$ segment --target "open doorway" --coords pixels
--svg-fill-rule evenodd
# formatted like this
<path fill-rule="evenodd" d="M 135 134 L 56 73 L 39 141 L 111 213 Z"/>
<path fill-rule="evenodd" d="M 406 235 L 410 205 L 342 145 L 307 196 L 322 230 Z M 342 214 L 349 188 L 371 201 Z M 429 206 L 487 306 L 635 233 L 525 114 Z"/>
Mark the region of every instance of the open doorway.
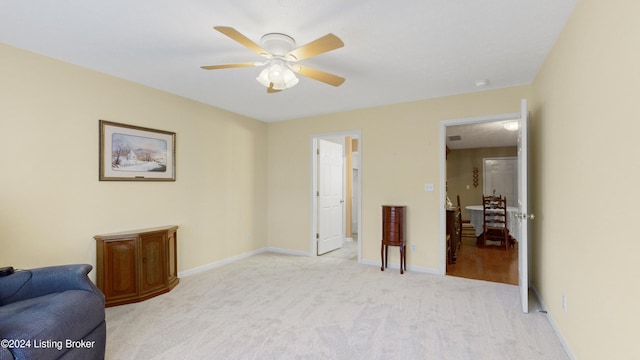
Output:
<path fill-rule="evenodd" d="M 361 262 L 361 240 L 359 236 L 361 232 L 361 164 L 362 144 L 360 131 L 347 131 L 349 132 L 313 135 L 311 141 L 311 161 L 312 165 L 311 184 L 311 205 L 312 223 L 310 247 L 310 253 L 314 256 L 336 257 Z"/>
<path fill-rule="evenodd" d="M 446 145 L 448 127 L 459 125 L 471 126 L 475 124 L 500 125 L 506 129 L 514 124 L 517 142 L 518 198 L 516 210 L 509 215 L 510 220 L 509 233 L 517 250 L 517 285 L 519 290 L 522 310 L 526 314 L 529 310 L 529 252 L 529 221 L 534 219 L 534 214 L 529 212 L 528 200 L 529 196 L 528 153 L 528 112 L 526 99 L 521 99 L 520 113 L 512 113 L 453 120 L 445 120 L 440 123 L 440 137 L 442 146 L 440 156 L 441 208 L 440 217 L 441 229 L 440 234 L 442 249 L 441 273 L 446 274 L 449 263 L 447 259 L 452 253 L 448 250 L 457 248 L 457 246 L 448 247 L 446 232 L 450 233 L 451 227 L 447 226 L 447 202 L 447 161 L 449 149 Z M 476 130 L 469 133 L 483 133 Z"/>
<path fill-rule="evenodd" d="M 514 119 L 494 119 L 489 117 L 482 121 L 471 119 L 467 122 L 461 122 L 445 126 L 445 164 L 447 205 L 456 212 L 459 204 L 462 225 L 454 228 L 462 233 L 451 241 L 453 256 L 447 256 L 445 270 L 447 275 L 518 285 L 518 251 L 516 247 L 499 247 L 490 242 L 485 243 L 482 238 L 482 195 L 499 195 L 506 196 L 509 203 L 517 202 L 517 132 L 505 129 L 505 124 Z M 495 163 L 493 166 L 486 166 Z"/>

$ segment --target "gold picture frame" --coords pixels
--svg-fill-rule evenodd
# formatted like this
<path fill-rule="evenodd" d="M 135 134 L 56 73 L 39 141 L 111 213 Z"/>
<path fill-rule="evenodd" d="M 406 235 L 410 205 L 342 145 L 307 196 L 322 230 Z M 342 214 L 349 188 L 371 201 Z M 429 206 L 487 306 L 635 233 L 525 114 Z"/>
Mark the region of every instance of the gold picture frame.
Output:
<path fill-rule="evenodd" d="M 166 131 L 119 123 L 99 119 L 99 181 L 176 181 L 175 151 L 176 136 L 175 132 Z"/>

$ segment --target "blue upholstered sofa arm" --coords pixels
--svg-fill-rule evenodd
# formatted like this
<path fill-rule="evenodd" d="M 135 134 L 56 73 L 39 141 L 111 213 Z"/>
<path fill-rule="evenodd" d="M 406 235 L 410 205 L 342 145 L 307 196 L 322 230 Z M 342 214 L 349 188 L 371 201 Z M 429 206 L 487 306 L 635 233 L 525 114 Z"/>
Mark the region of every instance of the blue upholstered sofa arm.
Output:
<path fill-rule="evenodd" d="M 102 298 L 104 303 L 104 296 L 100 290 L 90 281 L 87 275 L 92 269 L 92 266 L 87 264 L 77 264 L 75 265 L 66 265 L 45 267 L 27 270 L 18 270 L 14 274 L 0 278 L 0 306 L 22 300 L 70 290 L 86 290 L 94 293 Z"/>

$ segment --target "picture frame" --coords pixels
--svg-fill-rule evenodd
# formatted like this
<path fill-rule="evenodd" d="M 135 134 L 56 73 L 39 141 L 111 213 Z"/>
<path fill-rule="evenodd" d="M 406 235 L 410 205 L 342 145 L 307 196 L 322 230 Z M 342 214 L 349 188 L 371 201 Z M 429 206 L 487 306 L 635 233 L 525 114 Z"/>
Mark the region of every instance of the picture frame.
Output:
<path fill-rule="evenodd" d="M 154 129 L 103 120 L 99 120 L 99 181 L 176 181 L 176 150 L 175 146 L 176 138 L 175 132 Z"/>

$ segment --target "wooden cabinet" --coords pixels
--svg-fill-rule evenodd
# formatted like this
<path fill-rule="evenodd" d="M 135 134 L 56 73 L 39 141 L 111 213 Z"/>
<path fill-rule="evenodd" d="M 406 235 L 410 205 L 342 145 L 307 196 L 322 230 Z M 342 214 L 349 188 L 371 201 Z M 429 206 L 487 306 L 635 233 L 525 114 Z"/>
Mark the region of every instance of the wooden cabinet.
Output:
<path fill-rule="evenodd" d="M 104 293 L 106 300 L 106 306 L 112 306 L 142 301 L 169 291 L 175 287 L 179 282 L 177 274 L 177 232 L 178 226 L 166 226 L 155 228 L 129 231 L 93 236 L 96 240 L 97 258 L 96 270 L 97 274 L 97 286 Z"/>
<path fill-rule="evenodd" d="M 405 236 L 406 220 L 406 206 L 398 206 L 382 205 L 382 230 L 381 253 L 382 262 L 381 271 L 383 271 L 387 267 L 388 251 L 388 246 L 398 246 L 400 249 L 400 273 L 402 274 L 406 268 L 406 240 Z"/>
<path fill-rule="evenodd" d="M 458 234 L 456 229 L 458 225 L 456 217 L 456 210 L 446 210 L 446 235 L 447 257 L 447 264 L 455 264 L 457 260 Z"/>

